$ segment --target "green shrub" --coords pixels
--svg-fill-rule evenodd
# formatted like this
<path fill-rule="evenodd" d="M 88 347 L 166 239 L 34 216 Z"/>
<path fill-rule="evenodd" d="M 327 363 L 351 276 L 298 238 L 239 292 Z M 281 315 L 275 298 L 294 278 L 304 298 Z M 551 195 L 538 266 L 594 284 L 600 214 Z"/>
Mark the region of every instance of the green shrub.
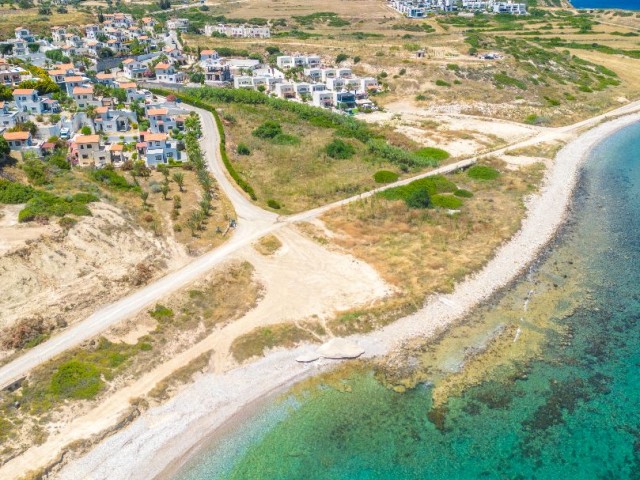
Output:
<path fill-rule="evenodd" d="M 499 74 L 494 74 L 494 80 L 497 86 L 512 86 L 522 90 L 526 90 L 527 88 L 526 84 L 522 81 L 502 73 L 497 73 Z"/>
<path fill-rule="evenodd" d="M 473 197 L 473 193 L 467 190 L 463 189 L 459 189 L 454 192 L 454 194 L 455 196 L 463 198 L 469 198 Z"/>
<path fill-rule="evenodd" d="M 265 122 L 255 129 L 252 133 L 253 136 L 263 139 L 272 139 L 281 134 L 282 133 L 282 129 L 281 125 L 277 122 L 269 120 Z"/>
<path fill-rule="evenodd" d="M 240 155 L 250 155 L 251 151 L 249 147 L 245 144 L 244 143 L 240 143 L 237 147 L 237 153 Z"/>
<path fill-rule="evenodd" d="M 416 189 L 409 193 L 405 199 L 405 203 L 409 208 L 418 209 L 423 209 L 431 207 L 431 197 L 428 191 L 425 187 L 421 187 Z"/>
<path fill-rule="evenodd" d="M 300 139 L 297 136 L 283 133 L 281 133 L 272 138 L 272 143 L 279 145 L 296 145 L 300 143 Z"/>
<path fill-rule="evenodd" d="M 478 180 L 493 180 L 499 177 L 500 172 L 493 168 L 489 166 L 483 165 L 475 165 L 468 169 L 467 173 L 469 177 Z"/>
<path fill-rule="evenodd" d="M 414 153 L 420 157 L 424 158 L 431 161 L 439 162 L 448 159 L 450 155 L 447 151 L 438 148 L 430 147 L 426 147 L 418 150 Z"/>
<path fill-rule="evenodd" d="M 355 147 L 352 145 L 340 139 L 335 139 L 326 146 L 325 150 L 327 155 L 332 158 L 337 159 L 347 159 L 352 157 L 356 152 Z"/>
<path fill-rule="evenodd" d="M 438 162 L 434 160 L 422 157 L 413 153 L 407 151 L 401 148 L 390 145 L 384 140 L 380 139 L 372 139 L 367 142 L 368 149 L 372 154 L 377 155 L 392 163 L 396 164 L 406 171 L 410 168 L 429 166 L 437 166 Z"/>
<path fill-rule="evenodd" d="M 37 218 L 48 218 L 52 216 L 62 217 L 68 214 L 79 216 L 90 216 L 91 212 L 86 206 L 84 201 L 77 201 L 71 196 L 64 198 L 45 192 L 40 191 L 31 199 L 26 204 L 25 208 L 18 213 L 18 222 L 24 222 L 31 221 Z"/>
<path fill-rule="evenodd" d="M 281 207 L 280 203 L 277 201 L 273 199 L 269 199 L 267 202 L 267 204 L 270 208 L 275 209 L 280 209 Z"/>
<path fill-rule="evenodd" d="M 125 177 L 112 170 L 104 169 L 95 169 L 90 172 L 90 178 L 116 190 L 129 190 L 136 191 L 140 190 L 139 186 L 128 182 Z"/>
<path fill-rule="evenodd" d="M 37 190 L 29 186 L 3 179 L 0 179 L 0 204 L 18 204 L 25 203 L 37 194 Z"/>
<path fill-rule="evenodd" d="M 23 163 L 22 168 L 30 182 L 36 185 L 42 185 L 48 182 L 49 178 L 47 170 L 45 165 L 42 161 L 38 159 L 31 158 L 29 159 L 25 159 Z"/>
<path fill-rule="evenodd" d="M 149 351 L 153 348 L 151 344 L 146 342 L 143 342 L 138 344 L 138 348 L 142 351 Z"/>
<path fill-rule="evenodd" d="M 463 202 L 460 198 L 450 195 L 432 195 L 431 200 L 432 206 L 441 208 L 454 210 L 458 209 L 462 206 Z"/>
<path fill-rule="evenodd" d="M 450 87 L 451 85 L 451 84 L 443 80 L 439 79 L 435 81 L 435 85 L 437 86 L 446 87 Z"/>
<path fill-rule="evenodd" d="M 374 179 L 376 183 L 382 183 L 384 184 L 388 183 L 392 183 L 398 180 L 399 174 L 391 171 L 385 170 L 380 170 L 374 174 Z"/>
<path fill-rule="evenodd" d="M 435 175 L 416 180 L 406 185 L 389 189 L 379 193 L 380 196 L 389 200 L 406 200 L 416 190 L 424 189 L 432 196 L 441 193 L 451 193 L 457 190 L 457 185 L 442 175 Z"/>
<path fill-rule="evenodd" d="M 76 193 L 73 197 L 73 201 L 85 204 L 94 202 L 99 201 L 98 197 L 94 195 L 89 193 L 85 193 L 81 192 L 82 193 Z"/>
<path fill-rule="evenodd" d="M 53 394 L 60 398 L 85 399 L 93 399 L 105 385 L 101 379 L 100 372 L 94 365 L 76 360 L 71 360 L 62 364 L 53 375 L 51 379 L 50 389 Z"/>
<path fill-rule="evenodd" d="M 150 316 L 160 322 L 172 320 L 174 316 L 173 310 L 165 306 L 160 304 L 156 304 L 155 309 L 148 312 Z"/>

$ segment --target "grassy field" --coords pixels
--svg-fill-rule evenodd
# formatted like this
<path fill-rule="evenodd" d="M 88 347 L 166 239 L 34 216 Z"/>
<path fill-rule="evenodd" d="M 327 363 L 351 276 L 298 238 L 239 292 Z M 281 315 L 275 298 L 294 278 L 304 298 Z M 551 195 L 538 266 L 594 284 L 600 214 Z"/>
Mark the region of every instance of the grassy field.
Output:
<path fill-rule="evenodd" d="M 38 15 L 38 8 L 26 9 L 21 9 L 2 6 L 0 9 L 0 15 L 2 19 L 0 23 L 0 38 L 4 39 L 9 38 L 14 38 L 14 30 L 18 27 L 24 27 L 29 28 L 32 32 L 46 37 L 51 35 L 51 28 L 55 26 L 80 26 L 95 22 L 95 16 L 84 11 L 80 11 L 72 7 L 68 7 L 68 13 L 63 14 L 55 12 L 55 7 L 50 15 Z"/>
<path fill-rule="evenodd" d="M 419 183 L 399 191 L 393 191 L 328 212 L 323 218 L 328 228 L 337 234 L 330 241 L 375 267 L 384 279 L 399 289 L 399 295 L 382 306 L 370 311 L 345 312 L 329 324 L 334 334 L 374 328 L 376 323 L 390 321 L 394 316 L 387 313 L 394 310 L 403 313 L 420 305 L 427 295 L 438 292 L 450 292 L 458 281 L 484 265 L 494 250 L 518 229 L 524 212 L 523 196 L 535 190 L 542 177 L 543 167 L 537 164 L 514 171 L 508 170 L 500 160 L 490 160 L 487 165 L 500 174 L 495 179 L 478 169 L 443 177 L 426 186 L 431 198 L 431 208 L 422 208 L 408 205 L 418 189 L 425 186 Z M 459 213 L 450 213 L 451 208 L 457 209 Z M 432 208 L 442 204 L 445 208 Z"/>

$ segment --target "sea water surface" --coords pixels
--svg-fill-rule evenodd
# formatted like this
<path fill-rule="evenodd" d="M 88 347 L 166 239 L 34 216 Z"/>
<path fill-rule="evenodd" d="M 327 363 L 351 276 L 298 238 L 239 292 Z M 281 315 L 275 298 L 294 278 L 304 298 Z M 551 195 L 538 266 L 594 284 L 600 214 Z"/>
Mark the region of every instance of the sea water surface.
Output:
<path fill-rule="evenodd" d="M 579 9 L 584 8 L 609 9 L 640 10 L 640 0 L 569 0 L 574 7 Z"/>
<path fill-rule="evenodd" d="M 478 479 L 639 479 L 640 473 L 640 124 L 617 132 L 595 148 L 585 166 L 571 218 L 557 242 L 528 275 L 433 346 L 417 351 L 411 360 L 434 382 L 424 382 L 402 394 L 382 385 L 369 370 L 346 373 L 339 389 L 333 384 L 309 386 L 308 391 L 271 401 L 210 445 L 174 476 L 182 480 L 227 479 L 322 480 Z M 489 355 L 486 341 L 490 332 L 509 337 Z M 479 358 L 488 357 L 483 363 L 470 360 L 468 347 L 475 345 Z"/>

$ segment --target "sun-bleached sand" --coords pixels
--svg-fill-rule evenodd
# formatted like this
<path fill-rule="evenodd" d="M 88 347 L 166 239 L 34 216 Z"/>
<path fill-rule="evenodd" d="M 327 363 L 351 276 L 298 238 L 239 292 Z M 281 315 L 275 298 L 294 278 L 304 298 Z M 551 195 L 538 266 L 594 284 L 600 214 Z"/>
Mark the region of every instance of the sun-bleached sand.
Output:
<path fill-rule="evenodd" d="M 150 409 L 128 427 L 108 438 L 87 454 L 65 466 L 55 477 L 63 479 L 147 479 L 159 476 L 169 467 L 175 468 L 210 434 L 235 415 L 241 414 L 246 406 L 301 379 L 329 368 L 336 363 L 326 360 L 308 364 L 295 363 L 295 358 L 315 350 L 316 346 L 303 346 L 296 349 L 276 351 L 257 361 L 224 373 L 204 373 L 164 405 Z M 481 271 L 459 284 L 453 293 L 431 297 L 420 311 L 371 334 L 349 337 L 365 349 L 366 358 L 384 354 L 411 338 L 430 336 L 469 314 L 472 309 L 512 281 L 529 266 L 554 237 L 567 216 L 582 164 L 594 146 L 616 131 L 640 120 L 638 113 L 599 125 L 569 142 L 558 154 L 539 192 L 527 201 L 527 215 L 519 232 L 501 247 Z"/>

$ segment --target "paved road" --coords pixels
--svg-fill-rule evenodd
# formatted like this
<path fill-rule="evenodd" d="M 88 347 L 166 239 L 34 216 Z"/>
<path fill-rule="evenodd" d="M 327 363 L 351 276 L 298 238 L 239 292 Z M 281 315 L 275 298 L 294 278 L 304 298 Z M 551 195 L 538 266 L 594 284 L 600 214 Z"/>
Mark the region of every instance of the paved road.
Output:
<path fill-rule="evenodd" d="M 223 191 L 230 198 L 238 217 L 238 227 L 226 243 L 177 270 L 114 303 L 101 308 L 84 320 L 63 331 L 44 343 L 26 352 L 0 369 L 0 388 L 4 388 L 24 376 L 35 367 L 103 332 L 118 322 L 131 317 L 144 308 L 162 299 L 206 273 L 224 261 L 231 254 L 265 235 L 293 222 L 312 219 L 333 208 L 373 195 L 382 190 L 409 183 L 415 179 L 454 171 L 474 163 L 478 158 L 472 158 L 448 165 L 429 172 L 388 185 L 375 190 L 288 217 L 279 217 L 256 206 L 233 184 L 226 171 L 219 153 L 220 140 L 213 116 L 208 112 L 185 105 L 185 107 L 198 112 L 202 118 L 203 134 L 203 150 L 212 173 Z M 640 100 L 608 113 L 565 127 L 546 130 L 534 137 L 497 150 L 493 154 L 504 152 L 507 148 L 517 148 L 551 140 L 587 128 L 614 117 L 640 110 Z"/>

